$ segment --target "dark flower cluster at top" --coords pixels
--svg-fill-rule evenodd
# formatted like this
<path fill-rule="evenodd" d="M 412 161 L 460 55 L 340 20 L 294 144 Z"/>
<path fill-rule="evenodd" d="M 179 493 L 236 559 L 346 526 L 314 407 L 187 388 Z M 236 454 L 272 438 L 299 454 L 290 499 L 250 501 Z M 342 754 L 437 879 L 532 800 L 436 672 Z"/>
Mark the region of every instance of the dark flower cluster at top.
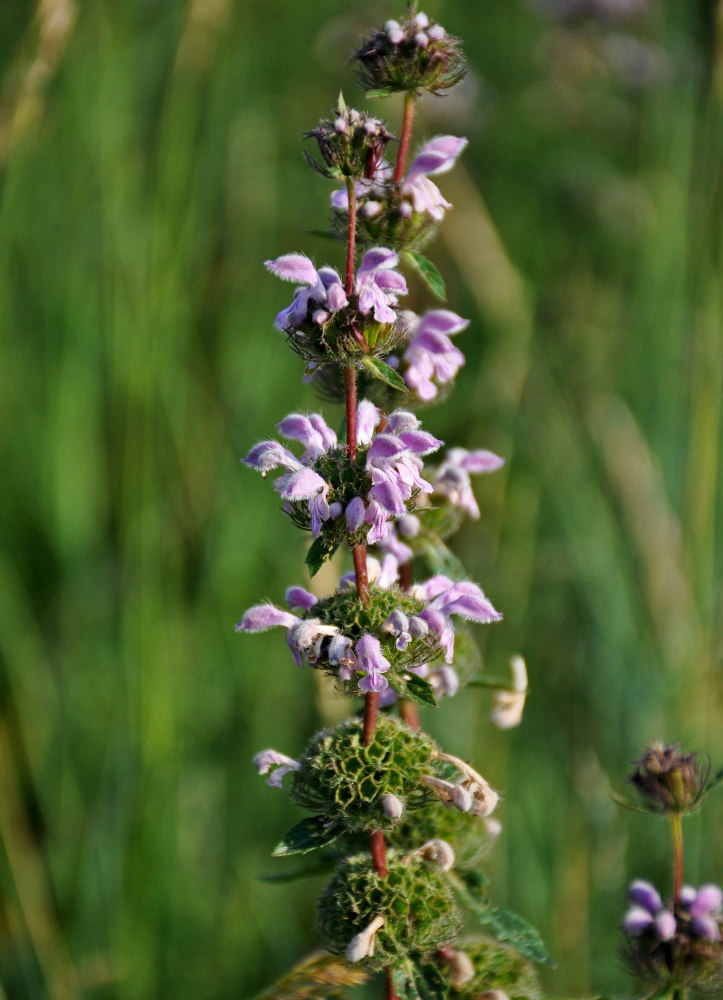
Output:
<path fill-rule="evenodd" d="M 304 137 L 316 139 L 323 162 L 319 163 L 306 153 L 307 162 L 322 175 L 332 179 L 358 179 L 372 176 L 381 160 L 388 142 L 394 138 L 384 122 L 367 114 L 347 107 L 341 95 L 338 106 L 335 110 L 333 118 L 322 120 L 316 128 L 306 133 Z"/>
<path fill-rule="evenodd" d="M 690 812 L 699 806 L 706 792 L 711 765 L 702 766 L 697 754 L 683 751 L 680 744 L 665 745 L 662 741 L 655 741 L 636 762 L 635 769 L 629 780 L 635 788 L 644 807 L 649 811 L 669 814 Z"/>
<path fill-rule="evenodd" d="M 411 9 L 403 19 L 387 21 L 383 28 L 371 34 L 354 54 L 354 58 L 360 62 L 359 81 L 364 88 L 373 93 L 380 92 L 384 94 L 405 91 L 414 93 L 425 90 L 436 93 L 453 86 L 465 76 L 466 68 L 460 40 L 447 34 L 443 27 L 424 13 Z"/>

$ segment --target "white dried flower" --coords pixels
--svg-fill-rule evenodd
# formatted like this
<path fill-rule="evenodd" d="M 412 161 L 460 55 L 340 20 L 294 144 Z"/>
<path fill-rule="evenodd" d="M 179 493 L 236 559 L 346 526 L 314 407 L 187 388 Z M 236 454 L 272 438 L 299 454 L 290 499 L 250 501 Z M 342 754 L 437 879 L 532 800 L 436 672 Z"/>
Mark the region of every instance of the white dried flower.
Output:
<path fill-rule="evenodd" d="M 445 841 L 441 839 L 432 839 L 413 852 L 420 855 L 427 860 L 434 864 L 443 871 L 449 871 L 454 867 L 455 861 L 455 855 L 451 846 Z"/>
<path fill-rule="evenodd" d="M 385 921 L 383 916 L 377 915 L 365 929 L 353 937 L 349 943 L 346 950 L 346 957 L 349 962 L 355 963 L 367 957 L 372 957 L 374 953 L 374 939 L 377 932 L 383 925 Z"/>
<path fill-rule="evenodd" d="M 512 728 L 520 724 L 526 699 L 528 684 L 528 680 L 525 662 L 521 656 L 517 655 L 511 658 L 510 665 L 512 676 L 512 690 L 500 690 L 495 694 L 493 710 L 490 717 L 493 724 L 502 729 Z"/>

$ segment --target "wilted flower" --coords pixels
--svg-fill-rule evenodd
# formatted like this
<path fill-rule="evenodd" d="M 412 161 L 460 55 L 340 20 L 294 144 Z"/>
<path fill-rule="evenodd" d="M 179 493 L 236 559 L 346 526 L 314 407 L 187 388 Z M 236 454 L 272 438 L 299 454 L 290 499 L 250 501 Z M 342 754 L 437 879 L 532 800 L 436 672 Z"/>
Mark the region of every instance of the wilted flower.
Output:
<path fill-rule="evenodd" d="M 528 681 L 525 661 L 521 656 L 517 655 L 510 659 L 510 667 L 512 675 L 512 689 L 496 691 L 494 702 L 494 708 L 491 714 L 491 721 L 500 729 L 512 728 L 520 724 L 524 708 L 527 693 Z"/>
<path fill-rule="evenodd" d="M 299 762 L 283 754 L 271 749 L 267 749 L 256 754 L 253 760 L 254 766 L 260 775 L 270 774 L 265 783 L 271 787 L 282 788 L 282 780 L 285 774 L 299 770 Z"/>
<path fill-rule="evenodd" d="M 354 936 L 349 943 L 346 950 L 346 957 L 349 962 L 354 963 L 358 962 L 364 958 L 372 957 L 374 953 L 374 942 L 376 933 L 384 924 L 384 917 L 378 914 L 365 929 Z"/>

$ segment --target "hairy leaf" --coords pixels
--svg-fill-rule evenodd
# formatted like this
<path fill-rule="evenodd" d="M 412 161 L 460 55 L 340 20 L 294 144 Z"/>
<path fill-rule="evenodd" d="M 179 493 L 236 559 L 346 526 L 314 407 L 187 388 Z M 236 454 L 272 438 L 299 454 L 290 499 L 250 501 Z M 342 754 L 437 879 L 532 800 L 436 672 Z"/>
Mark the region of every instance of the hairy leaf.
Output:
<path fill-rule="evenodd" d="M 428 681 L 414 674 L 403 675 L 403 674 L 389 672 L 386 676 L 390 685 L 402 697 L 410 701 L 431 706 L 437 708 L 438 704 L 431 686 Z"/>
<path fill-rule="evenodd" d="M 305 561 L 309 569 L 310 576 L 313 577 L 321 568 L 326 560 L 331 558 L 334 554 L 338 546 L 335 544 L 331 544 L 322 536 L 318 536 L 311 545 L 307 553 Z"/>
<path fill-rule="evenodd" d="M 391 387 L 400 391 L 406 391 L 407 387 L 403 379 L 399 373 L 389 365 L 377 358 L 366 355 L 361 359 L 363 365 L 371 375 L 385 383 Z"/>
<path fill-rule="evenodd" d="M 408 250 L 403 252 L 401 256 L 414 268 L 425 283 L 435 296 L 446 302 L 446 286 L 441 274 L 435 264 L 417 251 Z"/>
<path fill-rule="evenodd" d="M 475 872 L 466 872 L 459 874 L 449 873 L 450 882 L 460 901 L 472 911 L 479 922 L 490 930 L 499 941 L 511 945 L 524 956 L 540 964 L 554 967 L 554 963 L 546 949 L 540 935 L 528 922 L 513 912 L 497 908 L 485 897 Z"/>
<path fill-rule="evenodd" d="M 324 816 L 314 816 L 303 819 L 292 827 L 272 852 L 272 857 L 281 857 L 293 854 L 305 854 L 318 849 L 335 841 L 342 832 L 341 826 L 330 823 Z"/>

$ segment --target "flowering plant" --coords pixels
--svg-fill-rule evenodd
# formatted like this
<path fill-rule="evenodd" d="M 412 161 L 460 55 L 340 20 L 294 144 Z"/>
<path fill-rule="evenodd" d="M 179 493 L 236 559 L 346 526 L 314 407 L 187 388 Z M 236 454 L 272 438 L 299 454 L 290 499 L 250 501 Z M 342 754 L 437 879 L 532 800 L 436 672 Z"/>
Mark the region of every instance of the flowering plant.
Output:
<path fill-rule="evenodd" d="M 465 70 L 459 42 L 413 7 L 403 20 L 389 22 L 365 41 L 357 54 L 363 83 L 377 96 L 404 91 L 404 118 L 394 165 L 384 159 L 395 138 L 383 120 L 348 107 L 343 101 L 305 137 L 317 141 L 320 159 L 306 159 L 320 173 L 345 185 L 331 194 L 332 228 L 347 241 L 344 272 L 292 251 L 265 263 L 270 273 L 297 286 L 290 304 L 276 315 L 276 325 L 306 364 L 306 378 L 328 399 L 344 400 L 346 434 L 340 437 L 322 413 L 291 412 L 276 427 L 289 446 L 271 437 L 254 445 L 242 461 L 265 477 L 271 472 L 286 515 L 312 538 L 306 561 L 311 577 L 339 550 L 352 553 L 353 567 L 325 597 L 297 584 L 286 589 L 286 607 L 262 603 L 246 610 L 236 628 L 245 634 L 283 627 L 295 665 L 324 671 L 343 694 L 364 700 L 363 713 L 315 734 L 299 760 L 272 748 L 258 752 L 253 763 L 271 787 L 285 790 L 308 814 L 278 843 L 276 857 L 316 852 L 336 870 L 319 903 L 318 926 L 327 954 L 302 964 L 294 975 L 318 987 L 305 995 L 322 997 L 325 986 L 383 973 L 388 998 L 471 998 L 489 990 L 510 990 L 519 998 L 539 995 L 533 963 L 550 963 L 538 934 L 521 918 L 491 905 L 478 865 L 501 828 L 494 814 L 500 796 L 473 765 L 441 747 L 422 730 L 416 704 L 435 706 L 477 679 L 471 624 L 488 625 L 503 617 L 480 587 L 460 573 L 439 572 L 440 554 L 450 556 L 443 541 L 468 517 L 480 517 L 470 476 L 499 469 L 504 460 L 486 449 L 452 448 L 436 459 L 443 442 L 423 427 L 412 409 L 448 393 L 465 358 L 451 338 L 463 333 L 469 322 L 447 308 L 433 308 L 418 315 L 399 306 L 408 286 L 401 267 L 413 266 L 439 295 L 442 276 L 417 250 L 432 237 L 450 206 L 431 178 L 452 169 L 468 140 L 442 134 L 424 144 L 407 168 L 416 98 L 423 89 L 437 93 L 459 81 Z M 511 681 L 493 681 L 497 691 L 493 720 L 503 729 L 520 722 L 528 682 L 523 659 L 514 658 Z M 459 937 L 471 914 L 486 932 Z M 412 564 L 426 561 L 431 572 L 415 584 Z"/>

